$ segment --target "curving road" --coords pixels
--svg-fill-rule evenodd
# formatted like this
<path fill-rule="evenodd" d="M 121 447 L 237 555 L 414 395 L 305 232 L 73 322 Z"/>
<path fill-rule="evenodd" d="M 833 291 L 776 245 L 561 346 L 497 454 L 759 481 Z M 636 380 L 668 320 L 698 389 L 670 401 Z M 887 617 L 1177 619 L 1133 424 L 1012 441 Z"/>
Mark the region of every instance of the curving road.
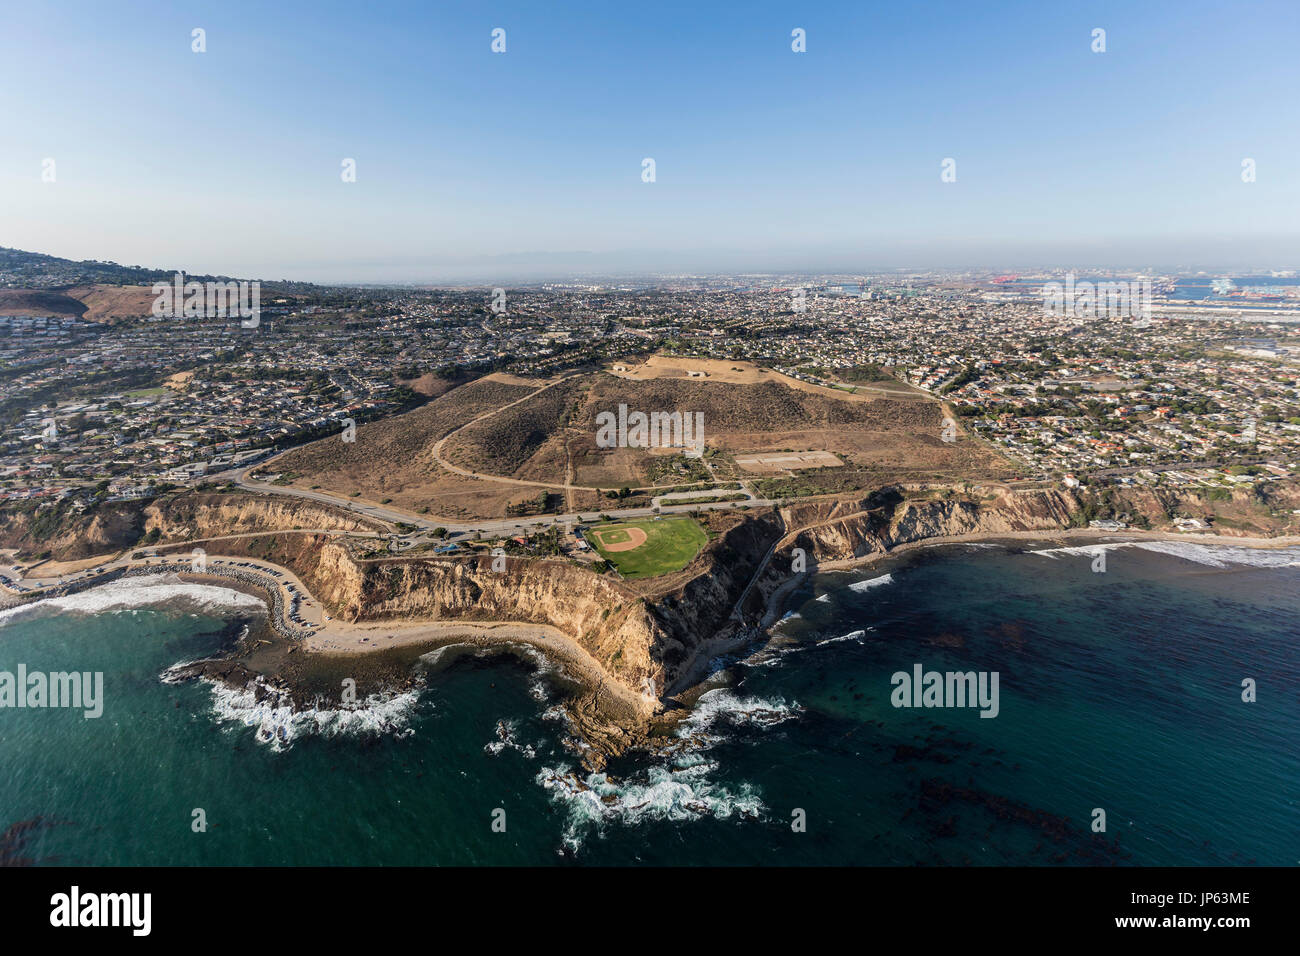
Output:
<path fill-rule="evenodd" d="M 509 534 L 529 529 L 595 521 L 604 513 L 616 518 L 646 517 L 658 514 L 772 505 L 773 501 L 757 497 L 745 483 L 741 483 L 747 501 L 671 504 L 671 491 L 652 498 L 651 506 L 640 508 L 590 510 L 510 519 L 485 519 L 466 521 L 418 514 L 390 506 L 352 500 L 328 492 L 250 481 L 247 476 L 250 471 L 267 467 L 280 455 L 276 455 L 252 465 L 206 476 L 205 480 L 225 477 L 246 490 L 297 497 L 344 509 L 358 515 L 390 523 L 403 523 L 428 531 L 441 527 L 454 534 Z M 600 488 L 564 483 L 532 481 L 470 471 L 448 462 L 441 454 L 444 444 L 464 429 L 534 397 L 578 375 L 569 375 L 549 383 L 512 402 L 486 411 L 450 432 L 433 445 L 432 454 L 438 465 L 459 476 L 480 480 L 523 486 L 562 490 L 566 493 L 577 491 L 602 492 Z M 689 494 L 707 497 L 708 491 L 697 491 Z"/>
<path fill-rule="evenodd" d="M 652 516 L 656 514 L 766 506 L 774 504 L 773 500 L 753 497 L 743 501 L 675 505 L 669 504 L 637 508 L 613 509 L 591 509 L 555 515 L 545 515 L 506 519 L 482 519 L 467 522 L 421 515 L 393 507 L 356 502 L 323 492 L 251 481 L 246 474 L 249 468 L 228 474 L 239 487 L 259 493 L 278 494 L 311 500 L 389 523 L 401 522 L 428 531 L 439 527 L 456 534 L 508 534 L 527 529 L 563 525 L 571 522 L 584 523 L 600 520 L 599 515 L 606 514 L 616 519 Z"/>

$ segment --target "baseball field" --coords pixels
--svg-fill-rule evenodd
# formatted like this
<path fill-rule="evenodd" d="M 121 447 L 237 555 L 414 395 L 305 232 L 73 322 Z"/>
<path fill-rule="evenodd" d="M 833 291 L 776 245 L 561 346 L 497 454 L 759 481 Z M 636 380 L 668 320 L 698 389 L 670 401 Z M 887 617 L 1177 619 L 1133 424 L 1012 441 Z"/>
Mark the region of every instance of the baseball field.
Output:
<path fill-rule="evenodd" d="M 586 533 L 590 542 L 600 555 L 616 566 L 625 578 L 643 578 L 680 570 L 690 562 L 708 540 L 707 535 L 696 520 L 689 517 L 675 516 L 618 522 L 590 528 Z"/>

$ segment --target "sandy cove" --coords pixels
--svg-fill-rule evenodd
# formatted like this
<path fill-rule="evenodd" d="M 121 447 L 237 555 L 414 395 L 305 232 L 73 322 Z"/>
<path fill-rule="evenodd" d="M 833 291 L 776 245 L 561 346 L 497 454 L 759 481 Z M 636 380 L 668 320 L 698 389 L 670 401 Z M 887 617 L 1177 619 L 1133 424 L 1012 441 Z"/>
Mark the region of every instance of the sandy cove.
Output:
<path fill-rule="evenodd" d="M 481 622 L 349 623 L 332 619 L 319 630 L 301 641 L 303 650 L 324 655 L 352 655 L 407 646 L 419 645 L 430 650 L 457 644 L 491 647 L 514 644 L 534 647 L 563 669 L 566 674 L 596 695 L 606 707 L 610 705 L 647 717 L 655 704 L 654 698 L 637 693 L 609 675 L 596 659 L 570 637 L 553 626 L 524 622 Z"/>
<path fill-rule="evenodd" d="M 528 622 L 485 622 L 451 621 L 351 623 L 325 616 L 313 597 L 312 618 L 321 623 L 320 629 L 294 642 L 301 650 L 325 659 L 368 654 L 396 648 L 415 647 L 431 650 L 458 644 L 489 648 L 523 644 L 539 650 L 584 688 L 605 715 L 619 721 L 618 713 L 638 724 L 652 716 L 658 699 L 641 694 L 610 676 L 599 662 L 571 637 L 553 626 Z M 976 543 L 1032 542 L 1048 545 L 1113 544 L 1144 541 L 1178 541 L 1209 545 L 1264 549 L 1300 546 L 1300 536 L 1266 538 L 1238 537 L 1212 534 L 1138 531 L 1108 532 L 1081 528 L 929 537 L 851 559 L 824 562 L 811 569 L 814 574 L 870 567 L 905 552 L 923 548 Z M 705 639 L 696 655 L 696 664 L 663 695 L 687 704 L 700 688 L 716 658 L 755 643 L 779 616 L 790 593 L 806 579 L 804 574 L 784 582 L 768 595 L 758 631 L 735 632 Z M 278 583 L 265 582 L 261 589 L 293 583 L 305 597 L 311 594 L 289 569 L 260 559 L 213 557 L 217 560 L 243 561 L 263 568 L 274 567 L 284 576 Z M 181 572 L 180 578 L 232 586 L 235 582 L 206 575 Z"/>
<path fill-rule="evenodd" d="M 263 573 L 272 568 L 281 575 L 277 580 L 259 575 L 256 582 L 201 572 L 155 566 L 159 574 L 173 574 L 181 580 L 224 587 L 254 595 L 266 602 L 269 614 L 274 603 L 272 591 L 287 597 L 286 585 L 292 585 L 311 605 L 302 612 L 319 629 L 284 646 L 326 658 L 368 654 L 407 646 L 430 650 L 454 644 L 473 645 L 486 648 L 525 645 L 538 649 L 580 685 L 604 713 L 617 719 L 644 720 L 652 715 L 656 699 L 639 693 L 609 675 L 596 659 L 572 638 L 553 626 L 528 622 L 478 622 L 450 621 L 350 623 L 327 615 L 314 596 L 291 569 L 262 559 L 214 554 L 206 557 L 210 567 L 245 565 Z M 100 558 L 77 563 L 88 566 L 106 562 L 126 568 L 143 569 L 154 567 L 149 561 L 131 562 Z M 19 593 L 0 584 L 0 592 L 23 598 Z M 39 601 L 40 591 L 25 596 Z M 284 640 L 271 633 L 274 645 Z M 94 581 L 86 581 L 87 588 L 96 585 Z"/>
<path fill-rule="evenodd" d="M 611 676 L 597 660 L 570 636 L 550 625 L 527 622 L 484 622 L 450 621 L 351 623 L 323 615 L 317 603 L 311 618 L 321 622 L 321 629 L 300 640 L 301 650 L 326 657 L 365 654 L 402 647 L 423 646 L 430 650 L 454 644 L 468 644 L 486 648 L 519 643 L 535 648 L 564 669 L 565 673 L 601 701 L 605 708 L 644 719 L 650 716 L 658 700 L 636 692 Z M 1117 544 L 1142 541 L 1167 541 L 1273 550 L 1300 545 L 1300 537 L 1253 538 L 1200 533 L 1149 531 L 1104 532 L 1085 527 L 1054 531 L 1005 532 L 929 537 L 851 559 L 824 562 L 811 569 L 812 574 L 868 568 L 902 553 L 924 548 L 980 543 L 1032 542 L 1046 545 Z M 696 664 L 664 693 L 664 697 L 688 702 L 708 675 L 713 660 L 754 643 L 779 617 L 791 592 L 805 580 L 805 574 L 782 583 L 767 598 L 757 637 L 753 631 L 729 633 L 704 639 L 696 655 Z M 242 558 L 263 567 L 276 567 L 306 595 L 310 593 L 289 569 L 268 562 Z"/>

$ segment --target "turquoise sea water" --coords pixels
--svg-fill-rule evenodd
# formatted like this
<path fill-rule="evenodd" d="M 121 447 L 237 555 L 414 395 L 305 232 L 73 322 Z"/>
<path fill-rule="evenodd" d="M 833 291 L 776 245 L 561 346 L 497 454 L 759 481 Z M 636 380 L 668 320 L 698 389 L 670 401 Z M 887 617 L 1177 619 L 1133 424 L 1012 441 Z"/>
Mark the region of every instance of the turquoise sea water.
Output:
<path fill-rule="evenodd" d="M 0 669 L 104 671 L 105 711 L 97 721 L 68 710 L 0 710 L 0 830 L 34 820 L 10 854 L 45 864 L 995 864 L 1300 864 L 1300 552 L 1257 552 L 1178 544 L 1165 553 L 1126 546 L 1106 551 L 1106 572 L 1093 573 L 1094 553 L 1026 554 L 994 546 L 960 546 L 913 552 L 882 568 L 809 578 L 769 645 L 732 662 L 682 729 L 673 754 L 620 758 L 602 776 L 582 772 L 556 703 L 559 693 L 540 657 L 446 651 L 425 674 L 424 688 L 362 711 L 297 714 L 203 683 L 166 683 L 168 667 L 219 651 L 238 612 L 210 589 L 149 607 L 139 590 L 108 601 L 89 596 L 0 618 Z M 891 675 L 920 663 L 927 670 L 998 671 L 1000 713 L 982 720 L 975 709 L 900 709 L 890 705 Z M 1241 701 L 1242 678 L 1257 680 L 1258 702 Z M 1090 832 L 1094 807 L 1107 811 L 1106 834 Z M 191 830 L 194 809 L 206 813 L 207 832 Z M 496 810 L 504 811 L 505 833 L 492 830 Z M 804 833 L 791 829 L 798 810 L 807 821 Z"/>

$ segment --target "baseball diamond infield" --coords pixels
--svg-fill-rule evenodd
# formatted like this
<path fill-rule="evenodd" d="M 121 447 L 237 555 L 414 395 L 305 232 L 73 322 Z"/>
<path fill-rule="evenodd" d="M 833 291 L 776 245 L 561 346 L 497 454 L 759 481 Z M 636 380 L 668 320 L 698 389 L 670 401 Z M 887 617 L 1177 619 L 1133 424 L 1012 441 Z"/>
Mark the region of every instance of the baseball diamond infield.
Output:
<path fill-rule="evenodd" d="M 639 528 L 632 527 L 601 530 L 593 532 L 603 550 L 613 553 L 619 552 L 630 551 L 643 545 L 647 540 L 647 533 Z"/>

